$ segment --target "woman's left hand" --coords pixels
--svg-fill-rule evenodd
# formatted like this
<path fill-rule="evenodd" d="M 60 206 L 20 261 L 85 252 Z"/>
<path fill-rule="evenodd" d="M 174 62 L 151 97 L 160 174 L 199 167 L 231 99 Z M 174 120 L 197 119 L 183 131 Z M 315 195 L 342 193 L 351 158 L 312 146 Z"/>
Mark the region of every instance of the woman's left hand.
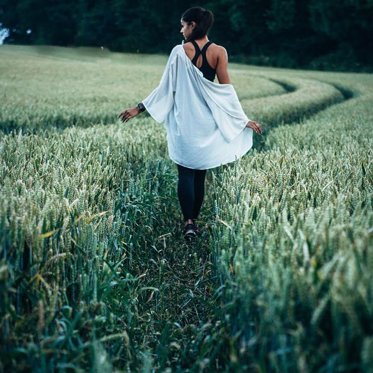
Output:
<path fill-rule="evenodd" d="M 123 123 L 128 121 L 139 114 L 140 112 L 139 108 L 135 107 L 133 108 L 131 108 L 127 109 L 121 113 L 120 113 L 119 117 Z"/>
<path fill-rule="evenodd" d="M 250 128 L 256 132 L 258 134 L 262 134 L 263 131 L 261 126 L 258 122 L 254 121 L 252 121 L 250 120 L 246 125 L 246 127 Z"/>

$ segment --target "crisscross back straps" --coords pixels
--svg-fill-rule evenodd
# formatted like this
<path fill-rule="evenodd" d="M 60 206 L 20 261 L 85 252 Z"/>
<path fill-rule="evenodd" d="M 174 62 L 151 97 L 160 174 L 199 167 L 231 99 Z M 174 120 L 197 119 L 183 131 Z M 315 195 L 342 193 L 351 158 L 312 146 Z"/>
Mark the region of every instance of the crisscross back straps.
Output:
<path fill-rule="evenodd" d="M 191 41 L 195 48 L 196 53 L 192 60 L 192 62 L 195 66 L 200 55 L 202 55 L 203 60 L 202 64 L 205 60 L 207 62 L 206 56 L 206 52 L 207 48 L 213 43 L 210 41 L 209 41 L 203 46 L 202 51 L 199 47 L 197 43 L 193 40 Z"/>

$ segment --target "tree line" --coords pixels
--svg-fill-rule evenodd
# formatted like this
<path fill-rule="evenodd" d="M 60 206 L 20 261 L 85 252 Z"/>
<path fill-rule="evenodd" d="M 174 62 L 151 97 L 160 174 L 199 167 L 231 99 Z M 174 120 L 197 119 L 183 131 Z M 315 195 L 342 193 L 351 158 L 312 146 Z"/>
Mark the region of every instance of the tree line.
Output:
<path fill-rule="evenodd" d="M 173 46 L 181 42 L 180 25 L 180 16 L 188 7 L 196 5 L 206 7 L 215 13 L 215 24 L 209 35 L 211 40 L 226 47 L 230 56 L 230 60 L 272 66 L 312 68 L 334 70 L 373 71 L 373 0 L 219 0 L 197 3 L 189 1 L 167 0 L 0 0 L 0 23 L 9 30 L 9 35 L 4 42 L 11 44 L 42 44 L 66 46 L 89 46 L 104 47 L 114 51 L 148 53 L 169 53 Z"/>

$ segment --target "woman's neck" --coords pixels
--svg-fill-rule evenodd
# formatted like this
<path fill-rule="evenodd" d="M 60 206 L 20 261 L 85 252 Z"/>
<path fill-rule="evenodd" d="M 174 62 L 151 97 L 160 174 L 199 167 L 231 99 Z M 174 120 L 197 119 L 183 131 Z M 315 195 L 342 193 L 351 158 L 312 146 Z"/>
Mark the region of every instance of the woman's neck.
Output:
<path fill-rule="evenodd" d="M 206 34 L 204 37 L 197 39 L 194 40 L 198 43 L 199 42 L 203 43 L 208 42 L 208 38 Z"/>

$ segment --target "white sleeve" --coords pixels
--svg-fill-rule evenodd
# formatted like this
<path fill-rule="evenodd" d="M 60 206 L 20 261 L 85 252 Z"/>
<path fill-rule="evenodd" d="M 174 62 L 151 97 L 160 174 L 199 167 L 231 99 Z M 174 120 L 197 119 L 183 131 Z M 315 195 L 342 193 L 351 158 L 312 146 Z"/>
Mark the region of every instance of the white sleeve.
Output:
<path fill-rule="evenodd" d="M 174 48 L 170 55 L 161 79 L 159 84 L 142 102 L 146 109 L 153 118 L 153 119 L 159 123 L 163 123 L 167 117 L 174 104 L 174 92 L 176 89 L 177 58 L 177 57 Z"/>
<path fill-rule="evenodd" d="M 201 87 L 204 93 L 205 100 L 209 107 L 216 123 L 226 141 L 230 142 L 238 136 L 246 127 L 249 120 L 242 108 L 235 90 L 231 84 L 219 84 L 206 82 L 201 80 Z M 252 130 L 248 128 L 246 129 L 252 131 Z"/>

